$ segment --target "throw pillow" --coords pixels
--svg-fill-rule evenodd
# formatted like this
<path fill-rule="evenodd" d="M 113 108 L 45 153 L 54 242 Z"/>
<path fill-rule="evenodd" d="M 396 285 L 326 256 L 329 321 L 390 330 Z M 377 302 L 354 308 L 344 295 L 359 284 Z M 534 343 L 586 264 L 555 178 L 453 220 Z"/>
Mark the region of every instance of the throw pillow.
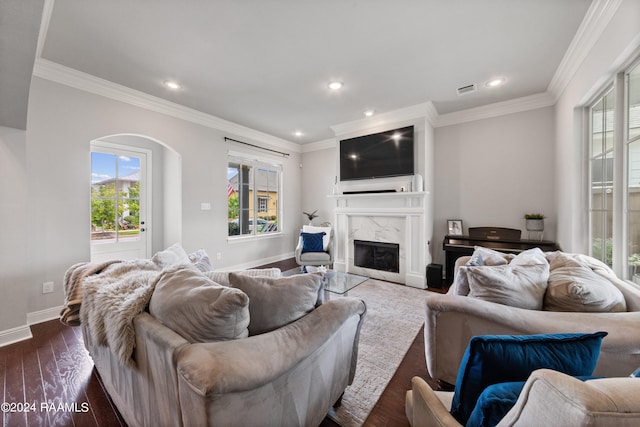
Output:
<path fill-rule="evenodd" d="M 506 336 L 492 335 L 472 337 L 462 359 L 459 369 L 452 402 L 451 413 L 462 425 L 466 424 L 481 394 L 489 385 L 506 382 L 525 381 L 534 370 L 545 368 L 552 369 L 573 376 L 592 375 L 599 356 L 602 340 L 607 335 L 605 331 L 589 334 L 570 333 L 564 334 L 544 334 L 524 336 Z"/>
<path fill-rule="evenodd" d="M 561 267 L 551 270 L 548 283 L 548 287 L 544 299 L 544 309 L 554 311 L 601 312 L 622 312 L 627 310 L 624 296 L 618 288 L 606 279 L 593 272 L 590 267 L 578 265 Z"/>
<path fill-rule="evenodd" d="M 510 265 L 471 267 L 467 267 L 467 275 L 470 289 L 469 296 L 500 304 L 527 309 L 541 310 L 549 276 L 549 266 L 545 260 L 545 264 L 535 265 Z"/>
<path fill-rule="evenodd" d="M 311 252 L 324 252 L 323 247 L 323 238 L 326 234 L 325 232 L 317 233 L 311 233 L 301 232 L 302 244 L 302 253 Z"/>
<path fill-rule="evenodd" d="M 156 264 L 162 269 L 170 267 L 181 264 L 186 264 L 190 263 L 189 256 L 179 243 L 175 243 L 164 250 L 158 252 L 152 257 L 152 261 Z"/>
<path fill-rule="evenodd" d="M 256 276 L 281 277 L 281 270 L 278 268 L 266 268 L 264 269 L 252 269 L 236 271 L 235 273 L 254 277 Z M 204 273 L 206 277 L 212 280 L 216 283 L 225 286 L 230 287 L 231 285 L 229 280 L 229 276 L 231 272 L 227 271 L 208 271 Z"/>
<path fill-rule="evenodd" d="M 229 279 L 232 286 L 241 290 L 247 294 L 250 300 L 249 309 L 250 314 L 249 335 L 255 335 L 271 331 L 286 325 L 302 317 L 314 309 L 318 296 L 318 291 L 322 283 L 322 273 L 301 274 L 287 277 L 276 278 L 262 277 L 252 277 L 231 272 Z"/>
<path fill-rule="evenodd" d="M 511 265 L 547 265 L 549 264 L 544 254 L 541 249 L 536 247 L 536 248 L 529 249 L 521 252 L 514 257 L 510 262 Z"/>
<path fill-rule="evenodd" d="M 207 253 L 204 249 L 200 249 L 188 255 L 190 262 L 199 270 L 203 272 L 209 271 L 213 269 L 211 261 Z"/>
<path fill-rule="evenodd" d="M 452 284 L 448 293 L 455 295 L 467 296 L 470 291 L 467 267 L 472 266 L 491 266 L 508 264 L 510 260 L 514 258 L 514 255 L 500 252 L 487 248 L 479 246 L 476 246 L 469 260 L 464 266 L 460 266 L 455 274 Z"/>
<path fill-rule="evenodd" d="M 222 286 L 215 283 L 206 277 L 194 267 L 189 265 L 182 265 L 164 271 L 159 279 L 150 301 L 149 308 L 150 313 L 163 324 L 182 336 L 191 343 L 227 340 L 248 336 L 249 314 L 249 297 L 240 290 Z"/>
<path fill-rule="evenodd" d="M 302 231 L 308 233 L 320 233 L 322 232 L 327 233 L 323 237 L 323 251 L 327 252 L 330 241 L 331 235 L 331 227 L 324 227 L 318 226 L 304 225 Z"/>

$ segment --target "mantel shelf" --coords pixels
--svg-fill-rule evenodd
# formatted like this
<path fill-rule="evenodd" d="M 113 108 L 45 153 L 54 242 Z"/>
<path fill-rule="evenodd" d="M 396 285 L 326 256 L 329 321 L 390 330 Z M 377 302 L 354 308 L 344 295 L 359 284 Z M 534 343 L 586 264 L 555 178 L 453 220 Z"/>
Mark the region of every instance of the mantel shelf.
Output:
<path fill-rule="evenodd" d="M 356 193 L 350 194 L 328 195 L 327 198 L 340 199 L 363 198 L 374 198 L 397 197 L 421 197 L 429 194 L 429 192 L 382 192 L 378 193 Z"/>

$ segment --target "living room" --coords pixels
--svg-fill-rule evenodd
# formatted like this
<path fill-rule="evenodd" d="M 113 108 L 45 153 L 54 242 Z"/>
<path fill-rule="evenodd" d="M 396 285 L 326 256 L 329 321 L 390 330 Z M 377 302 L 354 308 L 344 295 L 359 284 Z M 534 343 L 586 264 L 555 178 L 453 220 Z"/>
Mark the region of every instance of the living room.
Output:
<path fill-rule="evenodd" d="M 571 16 L 573 29 L 552 69 L 543 78 L 545 85 L 537 92 L 446 113 L 438 112 L 432 99 L 415 97 L 416 102 L 380 109 L 373 117 L 340 116 L 329 122 L 321 138 L 300 142 L 293 137 L 274 136 L 269 126 L 238 123 L 182 106 L 178 95 L 169 92 L 164 99 L 111 82 L 46 59 L 61 47 L 53 44 L 65 21 L 55 21 L 57 9 L 75 7 L 43 0 L 30 22 L 7 39 L 30 45 L 31 65 L 26 91 L 18 98 L 2 96 L 1 111 L 21 110 L 17 121 L 6 119 L 0 122 L 0 190 L 4 200 L 0 215 L 3 233 L 0 287 L 6 296 L 0 303 L 0 344 L 6 344 L 30 337 L 29 325 L 58 317 L 63 298 L 62 277 L 69 266 L 91 258 L 89 188 L 91 143 L 98 140 L 120 143 L 124 140 L 151 149 L 154 156 L 153 221 L 148 230 L 151 235 L 150 255 L 177 241 L 191 251 L 203 248 L 210 254 L 217 269 L 248 268 L 293 257 L 300 227 L 308 221 L 301 212 L 318 210 L 317 223 L 334 221 L 334 187 L 338 170 L 338 140 L 410 125 L 416 126 L 419 157 L 417 171 L 423 178 L 432 212 L 425 231 L 428 243 L 422 263 L 445 264 L 441 243 L 447 231 L 446 220 L 462 219 L 464 227 L 495 226 L 523 229 L 525 212 L 541 212 L 546 216 L 544 239 L 555 241 L 567 252 L 588 253 L 590 248 L 584 179 L 587 167 L 584 146 L 582 109 L 637 58 L 640 47 L 640 5 L 636 0 L 602 1 L 573 1 L 581 12 Z M 283 168 L 282 229 L 272 236 L 246 239 L 229 239 L 227 219 L 228 151 L 276 160 Z M 336 107 L 344 96 L 321 93 L 322 102 Z M 24 79 L 7 74 L 0 77 L 4 84 L 18 88 Z M 230 141 L 226 137 L 286 153 L 282 155 Z M 53 292 L 42 294 L 42 283 L 53 282 Z M 356 78 L 344 79 L 345 89 L 357 85 Z M 38 41 L 48 31 L 40 29 L 43 14 L 50 34 Z M 266 111 L 278 100 L 265 100 L 261 108 Z M 543 59 L 531 57 L 529 68 Z M 68 48 L 67 60 L 75 55 L 74 48 Z M 298 114 L 304 115 L 305 106 L 298 106 Z M 472 48 L 461 47 L 458 56 Z M 264 121 L 276 121 L 265 113 Z M 537 31 L 545 31 L 539 22 Z"/>

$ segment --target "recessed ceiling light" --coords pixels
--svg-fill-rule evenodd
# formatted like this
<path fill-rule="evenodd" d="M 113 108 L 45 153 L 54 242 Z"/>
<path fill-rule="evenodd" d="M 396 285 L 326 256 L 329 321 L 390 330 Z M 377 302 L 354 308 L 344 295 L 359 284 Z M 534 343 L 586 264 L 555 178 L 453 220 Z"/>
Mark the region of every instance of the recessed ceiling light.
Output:
<path fill-rule="evenodd" d="M 329 83 L 328 86 L 331 90 L 338 90 L 342 88 L 344 84 L 342 82 L 338 81 L 333 81 Z"/>
<path fill-rule="evenodd" d="M 490 80 L 484 84 L 488 87 L 496 87 L 501 85 L 507 80 L 504 78 L 498 78 Z"/>
<path fill-rule="evenodd" d="M 164 82 L 165 87 L 166 87 L 173 90 L 177 90 L 181 88 L 181 86 L 180 84 L 176 82 L 171 80 L 168 80 Z"/>
<path fill-rule="evenodd" d="M 294 136 L 299 137 L 303 136 L 304 135 L 303 132 L 299 131 L 295 131 L 294 134 Z"/>
<path fill-rule="evenodd" d="M 370 117 L 374 115 L 375 114 L 375 110 L 367 110 L 363 113 L 366 117 Z"/>

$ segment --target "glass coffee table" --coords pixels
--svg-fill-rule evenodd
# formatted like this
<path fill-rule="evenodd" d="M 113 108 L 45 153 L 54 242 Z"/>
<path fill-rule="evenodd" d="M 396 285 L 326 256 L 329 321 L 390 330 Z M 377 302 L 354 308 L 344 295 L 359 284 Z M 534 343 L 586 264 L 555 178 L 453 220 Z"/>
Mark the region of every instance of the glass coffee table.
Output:
<path fill-rule="evenodd" d="M 368 280 L 368 277 L 361 276 L 349 273 L 332 270 L 325 270 L 323 279 L 325 290 L 334 293 L 341 294 L 345 293 L 367 280 Z"/>

